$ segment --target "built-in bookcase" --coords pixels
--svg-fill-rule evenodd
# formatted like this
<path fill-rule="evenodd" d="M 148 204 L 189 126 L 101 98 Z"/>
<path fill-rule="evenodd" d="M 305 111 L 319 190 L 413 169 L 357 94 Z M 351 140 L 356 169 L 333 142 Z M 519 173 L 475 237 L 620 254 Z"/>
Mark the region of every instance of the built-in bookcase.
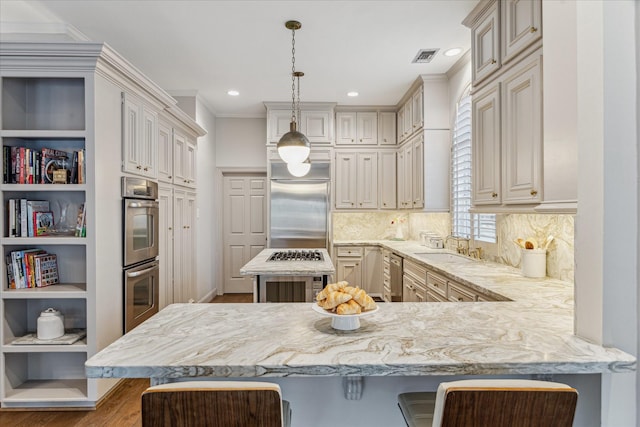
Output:
<path fill-rule="evenodd" d="M 2 374 L 0 398 L 3 407 L 74 406 L 92 406 L 90 379 L 85 378 L 84 363 L 91 354 L 87 342 L 94 339 L 95 326 L 91 328 L 88 313 L 88 295 L 93 295 L 92 284 L 87 284 L 87 241 L 94 240 L 75 236 L 72 229 L 77 217 L 78 206 L 82 204 L 91 209 L 86 191 L 94 186 L 90 180 L 83 184 L 1 183 L 0 190 L 3 214 L 0 218 L 2 267 L 0 298 L 3 325 L 0 331 L 0 366 Z M 85 150 L 91 164 L 91 130 L 87 128 L 87 112 L 91 110 L 87 102 L 88 85 L 86 77 L 13 76 L 4 71 L 0 77 L 2 105 L 0 137 L 3 146 L 27 148 L 36 151 L 46 148 L 69 152 Z M 39 288 L 9 289 L 7 274 L 7 258 L 12 252 L 33 248 L 38 248 L 57 255 L 59 284 Z M 48 200 L 58 225 L 65 224 L 49 236 L 33 237 L 9 237 L 8 204 L 10 199 Z M 36 331 L 37 319 L 40 312 L 52 306 L 64 313 L 65 329 L 87 329 L 87 337 L 70 345 L 14 344 L 15 339 Z M 88 223 L 86 233 L 91 234 L 94 228 Z M 8 164 L 3 161 L 3 169 Z"/>

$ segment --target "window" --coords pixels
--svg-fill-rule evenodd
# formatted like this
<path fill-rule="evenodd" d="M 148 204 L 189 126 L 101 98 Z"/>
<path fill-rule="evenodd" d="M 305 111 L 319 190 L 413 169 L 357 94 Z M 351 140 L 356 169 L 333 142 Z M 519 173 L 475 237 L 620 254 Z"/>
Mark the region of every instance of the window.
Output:
<path fill-rule="evenodd" d="M 471 123 L 471 97 L 467 88 L 456 107 L 456 116 L 454 126 L 452 148 L 452 180 L 451 214 L 452 224 L 452 235 L 459 237 L 470 238 L 483 241 L 495 243 L 496 239 L 495 214 L 470 214 L 472 185 L 471 180 L 471 169 L 472 157 L 471 146 L 472 142 Z"/>

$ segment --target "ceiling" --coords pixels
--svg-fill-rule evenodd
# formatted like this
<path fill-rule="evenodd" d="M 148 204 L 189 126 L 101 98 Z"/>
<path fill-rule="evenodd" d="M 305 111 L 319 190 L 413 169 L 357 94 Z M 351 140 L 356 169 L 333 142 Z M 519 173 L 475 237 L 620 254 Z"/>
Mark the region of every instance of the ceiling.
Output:
<path fill-rule="evenodd" d="M 301 102 L 334 102 L 347 105 L 395 105 L 419 74 L 440 74 L 450 69 L 461 56 L 447 57 L 442 54 L 445 49 L 461 47 L 465 53 L 470 47 L 470 31 L 460 23 L 479 0 L 367 1 L 143 1 L 136 0 L 122 1 L 69 1 L 47 0 L 29 3 L 52 21 L 71 24 L 92 41 L 106 42 L 149 77 L 172 94 L 197 94 L 217 116 L 236 117 L 265 116 L 263 101 L 291 101 L 291 33 L 283 24 L 294 18 L 302 23 L 302 28 L 296 32 L 296 70 L 306 73 L 301 79 Z M 422 48 L 440 48 L 430 64 L 410 63 Z M 226 94 L 230 88 L 241 92 L 236 98 Z M 358 91 L 358 98 L 347 97 L 347 91 Z"/>

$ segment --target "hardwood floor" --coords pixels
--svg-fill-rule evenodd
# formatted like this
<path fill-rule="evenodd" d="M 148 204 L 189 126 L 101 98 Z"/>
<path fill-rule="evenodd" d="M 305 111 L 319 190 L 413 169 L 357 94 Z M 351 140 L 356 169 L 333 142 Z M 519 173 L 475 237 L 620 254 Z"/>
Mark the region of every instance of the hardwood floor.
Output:
<path fill-rule="evenodd" d="M 142 426 L 140 413 L 141 403 L 141 394 L 149 385 L 149 379 L 125 379 L 119 385 L 95 410 L 87 410 L 65 409 L 53 411 L 0 409 L 0 426 L 7 427 L 137 427 Z M 253 299 L 252 294 L 225 294 L 214 298 L 210 303 L 252 303 Z"/>

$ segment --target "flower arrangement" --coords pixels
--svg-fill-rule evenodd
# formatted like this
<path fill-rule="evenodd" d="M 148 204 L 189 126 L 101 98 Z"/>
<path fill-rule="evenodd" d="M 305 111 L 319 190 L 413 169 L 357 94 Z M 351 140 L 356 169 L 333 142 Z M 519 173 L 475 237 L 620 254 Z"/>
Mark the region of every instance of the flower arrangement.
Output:
<path fill-rule="evenodd" d="M 406 217 L 396 217 L 391 220 L 391 225 L 395 225 L 405 223 L 406 221 Z"/>

